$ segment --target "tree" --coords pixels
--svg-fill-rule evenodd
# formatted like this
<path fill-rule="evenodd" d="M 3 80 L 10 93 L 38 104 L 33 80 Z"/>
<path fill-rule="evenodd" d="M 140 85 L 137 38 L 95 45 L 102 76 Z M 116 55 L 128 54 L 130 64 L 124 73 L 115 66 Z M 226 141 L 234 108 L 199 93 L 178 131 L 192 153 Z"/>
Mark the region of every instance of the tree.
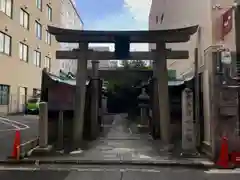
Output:
<path fill-rule="evenodd" d="M 140 69 L 145 68 L 147 65 L 145 61 L 141 60 L 133 60 L 130 62 L 131 68 L 135 68 Z"/>

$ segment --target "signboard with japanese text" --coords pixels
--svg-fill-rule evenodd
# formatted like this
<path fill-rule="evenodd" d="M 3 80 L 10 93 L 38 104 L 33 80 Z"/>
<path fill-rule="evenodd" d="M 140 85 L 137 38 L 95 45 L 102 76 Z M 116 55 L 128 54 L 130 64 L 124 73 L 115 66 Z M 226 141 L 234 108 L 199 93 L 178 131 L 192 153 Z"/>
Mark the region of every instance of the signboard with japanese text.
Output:
<path fill-rule="evenodd" d="M 194 150 L 196 146 L 195 139 L 194 125 L 193 118 L 193 93 L 191 89 L 186 88 L 182 93 L 182 149 L 185 150 L 189 151 Z"/>

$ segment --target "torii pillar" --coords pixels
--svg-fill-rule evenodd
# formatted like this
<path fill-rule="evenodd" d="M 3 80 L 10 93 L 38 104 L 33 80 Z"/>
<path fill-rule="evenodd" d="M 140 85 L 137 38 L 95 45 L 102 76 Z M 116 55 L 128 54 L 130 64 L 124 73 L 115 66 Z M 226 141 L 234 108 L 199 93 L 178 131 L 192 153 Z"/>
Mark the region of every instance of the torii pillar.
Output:
<path fill-rule="evenodd" d="M 98 121 L 99 107 L 99 72 L 99 61 L 97 60 L 92 60 L 92 79 L 93 85 L 91 91 L 91 126 L 91 138 L 96 139 L 99 134 L 99 125 Z"/>
<path fill-rule="evenodd" d="M 88 43 L 79 43 L 79 49 L 77 65 L 76 85 L 75 101 L 75 107 L 73 125 L 73 138 L 72 136 L 73 143 L 73 147 L 74 149 L 78 148 L 80 144 L 82 141 L 83 134 L 84 120 L 85 102 L 86 90 L 87 70 L 88 50 Z"/>
<path fill-rule="evenodd" d="M 153 68 L 154 72 L 153 73 L 157 80 L 157 91 L 158 107 L 157 107 L 160 113 L 160 130 L 161 140 L 167 145 L 171 144 L 170 143 L 170 118 L 169 103 L 168 82 L 168 73 L 166 59 L 167 61 L 166 54 L 166 46 L 165 42 L 158 42 L 157 44 L 156 42 L 156 47 L 154 59 L 154 64 L 152 65 L 156 66 Z"/>

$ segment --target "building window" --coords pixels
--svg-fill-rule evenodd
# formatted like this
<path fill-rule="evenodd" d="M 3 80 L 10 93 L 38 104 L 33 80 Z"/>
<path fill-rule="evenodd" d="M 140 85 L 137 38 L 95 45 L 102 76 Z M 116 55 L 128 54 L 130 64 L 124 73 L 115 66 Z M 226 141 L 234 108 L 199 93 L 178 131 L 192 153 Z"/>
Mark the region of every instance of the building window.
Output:
<path fill-rule="evenodd" d="M 51 35 L 46 29 L 46 33 L 45 42 L 50 45 L 51 45 Z"/>
<path fill-rule="evenodd" d="M 35 66 L 40 67 L 41 67 L 41 52 L 35 50 L 34 53 L 33 62 Z"/>
<path fill-rule="evenodd" d="M 0 0 L 0 11 L 1 11 L 7 15 L 8 16 L 12 18 L 12 12 L 13 0 Z"/>
<path fill-rule="evenodd" d="M 36 0 L 36 7 L 40 10 L 42 11 L 42 0 Z"/>
<path fill-rule="evenodd" d="M 52 59 L 46 56 L 44 60 L 44 68 L 46 68 L 48 72 L 50 72 L 51 60 Z"/>
<path fill-rule="evenodd" d="M 52 21 L 52 9 L 48 4 L 47 6 L 47 16 L 49 21 Z"/>
<path fill-rule="evenodd" d="M 42 25 L 37 21 L 35 21 L 35 29 L 36 37 L 41 40 L 42 38 Z"/>
<path fill-rule="evenodd" d="M 22 9 L 20 11 L 20 25 L 27 29 L 29 29 L 29 14 L 25 11 Z"/>
<path fill-rule="evenodd" d="M 8 85 L 4 85 L 0 84 L 0 105 L 8 105 L 9 101 L 9 86 Z"/>
<path fill-rule="evenodd" d="M 19 45 L 19 56 L 20 60 L 22 60 L 26 62 L 28 62 L 28 59 L 29 49 L 27 45 L 20 42 Z"/>
<path fill-rule="evenodd" d="M 11 37 L 6 34 L 2 32 L 0 32 L 0 53 L 3 53 L 10 56 L 11 54 Z"/>

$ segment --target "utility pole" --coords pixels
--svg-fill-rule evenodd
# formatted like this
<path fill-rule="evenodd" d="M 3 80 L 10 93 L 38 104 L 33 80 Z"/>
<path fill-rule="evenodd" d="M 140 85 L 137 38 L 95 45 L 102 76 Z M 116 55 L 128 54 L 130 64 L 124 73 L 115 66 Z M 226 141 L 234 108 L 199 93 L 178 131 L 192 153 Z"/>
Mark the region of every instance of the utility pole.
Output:
<path fill-rule="evenodd" d="M 235 9 L 234 13 L 235 17 L 235 35 L 236 51 L 236 64 L 237 76 L 240 77 L 240 0 L 236 0 L 235 3 Z M 240 83 L 240 79 L 238 79 L 239 81 Z"/>

